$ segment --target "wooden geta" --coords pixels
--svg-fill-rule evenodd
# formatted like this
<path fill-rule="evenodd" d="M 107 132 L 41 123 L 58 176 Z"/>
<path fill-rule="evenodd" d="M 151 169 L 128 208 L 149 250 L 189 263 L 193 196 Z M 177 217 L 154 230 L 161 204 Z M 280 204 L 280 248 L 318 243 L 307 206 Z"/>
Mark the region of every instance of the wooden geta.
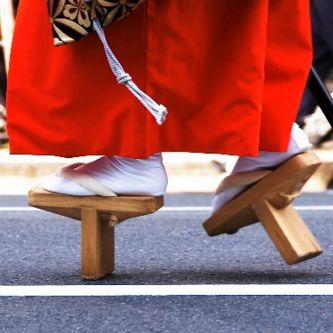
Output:
<path fill-rule="evenodd" d="M 115 255 L 114 244 L 114 227 L 121 222 L 129 218 L 136 217 L 153 213 L 163 206 L 163 197 L 141 196 L 122 196 L 114 197 L 86 196 L 82 197 L 63 195 L 52 193 L 37 187 L 30 190 L 28 197 L 29 205 L 49 212 L 79 220 L 81 220 L 81 277 L 85 279 L 94 280 L 102 278 L 113 272 L 115 266 L 114 259 Z"/>
<path fill-rule="evenodd" d="M 313 152 L 305 152 L 291 158 L 247 190 L 218 210 L 202 224 L 209 236 L 214 236 L 225 233 L 230 234 L 234 233 L 239 229 L 246 226 L 260 221 L 271 239 L 282 256 L 288 264 L 294 264 L 316 256 L 322 253 L 322 249 L 309 229 L 299 215 L 292 206 L 292 201 L 299 195 L 302 188 L 306 182 L 317 169 L 321 165 L 320 161 Z"/>

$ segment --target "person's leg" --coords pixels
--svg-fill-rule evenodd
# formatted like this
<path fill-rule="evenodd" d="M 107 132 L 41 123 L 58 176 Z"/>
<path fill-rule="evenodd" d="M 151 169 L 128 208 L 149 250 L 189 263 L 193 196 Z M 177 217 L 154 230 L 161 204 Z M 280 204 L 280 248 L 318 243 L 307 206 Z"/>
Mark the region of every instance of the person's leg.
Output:
<path fill-rule="evenodd" d="M 297 110 L 306 82 L 311 63 L 311 42 L 308 1 L 298 0 L 292 1 L 282 0 L 280 1 L 269 1 L 265 67 L 265 81 L 263 89 L 263 101 L 260 137 L 260 153 L 258 157 L 240 157 L 232 173 L 240 173 L 266 169 L 272 170 L 294 155 L 306 151 L 311 146 L 304 132 L 295 124 L 293 125 Z M 213 201 L 213 211 L 219 208 L 246 189 L 246 186 L 237 186 L 216 194 Z M 277 142 L 277 137 L 285 139 L 285 143 L 281 141 Z M 277 146 L 281 146 L 278 153 Z"/>
<path fill-rule="evenodd" d="M 49 176 L 42 182 L 41 186 L 46 190 L 57 193 L 68 195 L 86 196 L 91 195 L 101 194 L 100 188 L 106 188 L 118 195 L 161 195 L 165 194 L 167 183 L 167 177 L 163 163 L 161 154 L 155 154 L 146 159 L 139 159 L 127 158 L 116 156 L 104 156 L 95 161 L 74 168 L 74 180 L 72 177 L 66 178 L 66 172 Z M 82 177 L 86 179 L 82 184 Z M 92 179 L 94 184 L 90 185 Z M 88 177 L 88 184 L 85 183 Z M 98 183 L 96 188 L 96 181 Z"/>
<path fill-rule="evenodd" d="M 0 46 L 0 105 L 6 106 L 6 98 L 7 80 L 7 76 L 5 68 L 5 63 L 3 50 Z M 16 1 L 13 1 L 14 11 L 15 9 L 15 15 L 18 5 L 19 0 L 14 0 Z M 0 33 L 0 40 L 1 38 L 1 31 Z"/>
<path fill-rule="evenodd" d="M 3 53 L 0 47 L 0 144 L 2 144 L 8 142 L 8 138 L 6 132 L 6 101 L 5 97 L 6 91 L 6 75 L 4 61 Z"/>
<path fill-rule="evenodd" d="M 1 49 L 0 50 L 0 105 L 6 106 L 5 105 L 5 101 L 6 83 L 6 74 L 5 70 L 3 53 Z"/>
<path fill-rule="evenodd" d="M 314 58 L 313 65 L 321 79 L 324 80 L 327 78 L 330 72 L 333 68 L 333 54 L 327 46 L 328 44 L 320 43 L 318 39 L 314 44 Z M 297 124 L 301 127 L 303 127 L 305 123 L 305 118 L 313 114 L 315 110 L 318 105 L 318 103 L 308 88 L 306 88 L 303 95 L 298 112 L 296 120 Z"/>
<path fill-rule="evenodd" d="M 333 2 L 330 0 L 314 0 L 316 1 L 312 1 L 312 6 L 316 12 L 321 21 L 321 35 L 325 40 L 331 51 L 333 54 L 333 41 L 332 37 L 333 31 Z"/>
<path fill-rule="evenodd" d="M 6 101 L 7 79 L 7 75 L 5 67 L 5 63 L 3 50 L 0 46 L 0 144 L 8 142 L 8 138 L 6 130 L 7 121 L 6 114 Z M 16 15 L 16 11 L 18 4 L 18 0 L 13 1 L 13 2 L 15 13 Z M 1 40 L 1 36 L 0 34 L 0 38 Z"/>
<path fill-rule="evenodd" d="M 265 80 L 263 90 L 262 103 L 262 110 L 259 151 L 286 151 L 288 146 L 292 125 L 295 120 L 299 105 L 307 80 L 312 61 L 312 48 L 310 18 L 310 5 L 308 0 L 278 0 L 280 1 L 269 0 L 266 49 L 265 58 Z M 276 149 L 278 138 L 280 149 Z"/>
<path fill-rule="evenodd" d="M 313 50 L 314 52 L 313 65 L 322 80 L 326 79 L 333 68 L 333 42 L 331 36 L 333 32 L 333 2 L 329 0 L 311 1 L 311 14 L 312 32 Z M 318 104 L 317 102 L 308 88 L 306 88 L 298 111 L 296 122 L 303 128 L 305 119 L 305 118 L 314 112 Z"/>
<path fill-rule="evenodd" d="M 299 128 L 297 124 L 294 124 L 292 129 L 291 136 L 287 152 L 283 153 L 266 152 L 262 151 L 258 157 L 240 157 L 232 170 L 231 175 L 245 172 L 263 170 L 270 170 L 275 168 L 288 159 L 296 154 L 301 153 L 309 149 L 311 145 L 310 144 L 305 133 Z M 245 185 L 243 186 L 233 187 L 216 194 L 213 200 L 213 211 L 215 211 L 242 192 L 248 187 Z"/>

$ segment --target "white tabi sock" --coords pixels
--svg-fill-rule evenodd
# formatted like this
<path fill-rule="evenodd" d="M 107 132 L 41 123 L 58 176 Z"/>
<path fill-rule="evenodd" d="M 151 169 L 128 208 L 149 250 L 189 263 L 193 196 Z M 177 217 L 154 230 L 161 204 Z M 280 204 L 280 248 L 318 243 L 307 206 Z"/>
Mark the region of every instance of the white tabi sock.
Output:
<path fill-rule="evenodd" d="M 157 196 L 165 194 L 167 185 L 167 175 L 162 160 L 162 154 L 155 154 L 146 159 L 139 159 L 127 158 L 116 156 L 104 156 L 92 162 L 84 164 L 75 169 L 86 175 L 90 176 L 98 181 L 118 195 L 152 195 Z M 41 183 L 41 187 L 48 191 L 67 195 L 84 196 L 95 195 L 97 194 L 83 187 L 72 180 L 55 174 L 49 176 Z"/>
<path fill-rule="evenodd" d="M 304 152 L 309 149 L 311 145 L 304 131 L 295 123 L 294 123 L 292 128 L 290 140 L 287 152 L 283 153 L 277 152 L 267 152 L 261 151 L 257 157 L 240 157 L 236 163 L 231 173 L 232 174 L 260 170 L 269 170 L 275 168 L 294 155 Z M 224 205 L 229 201 L 245 190 L 248 186 L 241 186 L 227 189 L 215 195 L 213 199 L 212 208 L 213 212 Z"/>

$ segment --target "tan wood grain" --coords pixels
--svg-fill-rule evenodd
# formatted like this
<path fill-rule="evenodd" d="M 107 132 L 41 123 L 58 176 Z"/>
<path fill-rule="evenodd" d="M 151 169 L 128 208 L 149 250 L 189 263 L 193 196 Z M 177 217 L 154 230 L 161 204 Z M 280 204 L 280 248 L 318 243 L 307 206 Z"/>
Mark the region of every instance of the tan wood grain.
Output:
<path fill-rule="evenodd" d="M 203 223 L 204 228 L 209 235 L 213 236 L 228 232 L 259 222 L 257 215 L 252 211 L 251 204 L 263 198 L 265 198 L 276 207 L 283 208 L 291 203 L 280 194 L 291 195 L 299 193 L 306 182 L 322 163 L 314 153 L 310 151 L 296 156 L 292 158 L 270 173 L 257 183 L 218 210 Z"/>
<path fill-rule="evenodd" d="M 94 280 L 102 278 L 113 272 L 115 263 L 114 256 L 115 258 L 114 249 L 114 228 L 108 223 L 100 218 L 96 210 L 92 208 L 83 208 L 82 211 L 81 244 L 81 277 Z"/>
<path fill-rule="evenodd" d="M 314 257 L 322 252 L 319 244 L 298 214 L 292 207 L 292 202 L 300 193 L 305 184 L 322 163 L 313 152 L 309 151 L 295 156 L 270 173 L 243 193 L 219 209 L 202 224 L 209 236 L 214 236 L 225 233 L 231 234 L 244 227 L 261 221 L 266 231 L 287 263 L 292 264 Z"/>
<path fill-rule="evenodd" d="M 98 212 L 121 213 L 127 213 L 129 217 L 134 216 L 139 216 L 152 213 L 154 212 L 163 206 L 163 197 L 143 196 L 121 196 L 113 197 L 91 196 L 74 196 L 57 194 L 43 190 L 43 189 L 38 186 L 30 190 L 28 195 L 29 205 L 35 207 L 43 209 L 49 207 L 75 209 L 81 209 L 81 207 L 94 207 Z"/>
<path fill-rule="evenodd" d="M 284 259 L 289 264 L 294 264 L 314 257 L 322 253 L 322 250 L 319 244 L 307 226 L 296 211 L 291 205 L 281 209 L 276 208 L 271 204 L 267 200 L 263 199 L 254 204 L 254 209 L 257 215 L 269 236 Z"/>
<path fill-rule="evenodd" d="M 35 207 L 60 215 L 76 219 L 81 221 L 81 277 L 85 279 L 95 280 L 104 277 L 109 274 L 114 270 L 114 227 L 119 223 L 129 218 L 136 217 L 153 213 L 163 206 L 163 197 L 143 196 L 126 196 L 112 197 L 90 196 L 72 196 L 64 195 L 48 192 L 37 186 L 29 191 L 28 198 L 29 205 Z"/>

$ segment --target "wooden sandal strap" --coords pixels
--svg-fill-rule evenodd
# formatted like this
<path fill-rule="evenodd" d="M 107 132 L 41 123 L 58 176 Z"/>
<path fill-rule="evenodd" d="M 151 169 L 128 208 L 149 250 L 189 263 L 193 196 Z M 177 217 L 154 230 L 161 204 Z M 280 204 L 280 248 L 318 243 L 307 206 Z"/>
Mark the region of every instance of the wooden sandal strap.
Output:
<path fill-rule="evenodd" d="M 77 168 L 83 164 L 81 163 L 76 163 L 64 167 L 56 174 L 70 180 L 74 182 L 97 195 L 104 196 L 108 197 L 117 196 L 112 190 L 95 178 L 87 174 L 80 172 Z"/>
<path fill-rule="evenodd" d="M 255 171 L 239 173 L 232 174 L 224 178 L 219 185 L 216 191 L 216 195 L 217 194 L 228 189 L 237 187 L 250 185 L 255 183 L 262 179 L 263 178 L 271 172 L 270 170 L 257 170 L 259 171 Z"/>

